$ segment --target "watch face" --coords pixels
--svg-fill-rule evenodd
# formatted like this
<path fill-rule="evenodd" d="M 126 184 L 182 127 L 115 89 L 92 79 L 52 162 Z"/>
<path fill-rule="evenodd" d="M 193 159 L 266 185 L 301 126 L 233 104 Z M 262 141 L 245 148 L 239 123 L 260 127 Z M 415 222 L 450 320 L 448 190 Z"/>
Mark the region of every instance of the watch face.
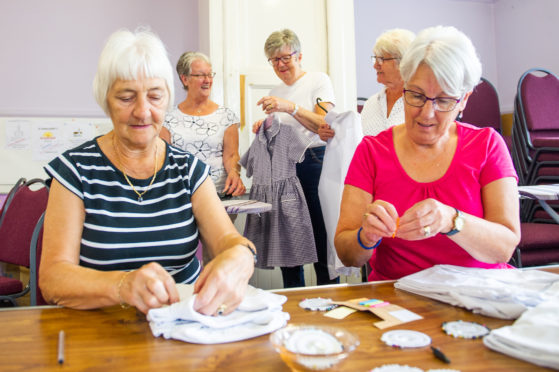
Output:
<path fill-rule="evenodd" d="M 462 213 L 458 213 L 458 214 L 454 221 L 454 230 L 461 231 L 464 225 L 464 219 Z"/>

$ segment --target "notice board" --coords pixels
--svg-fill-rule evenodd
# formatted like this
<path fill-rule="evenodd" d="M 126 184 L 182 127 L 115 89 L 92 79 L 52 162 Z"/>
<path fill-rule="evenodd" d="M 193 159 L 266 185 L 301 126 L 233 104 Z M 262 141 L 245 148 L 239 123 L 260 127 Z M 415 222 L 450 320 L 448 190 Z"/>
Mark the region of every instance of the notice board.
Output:
<path fill-rule="evenodd" d="M 109 118 L 62 118 L 51 117 L 47 118 L 27 117 L 0 117 L 0 193 L 7 193 L 20 177 L 24 177 L 28 179 L 37 178 L 45 179 L 47 175 L 43 168 L 49 161 L 61 153 L 97 136 L 104 134 L 112 130 L 112 124 Z"/>

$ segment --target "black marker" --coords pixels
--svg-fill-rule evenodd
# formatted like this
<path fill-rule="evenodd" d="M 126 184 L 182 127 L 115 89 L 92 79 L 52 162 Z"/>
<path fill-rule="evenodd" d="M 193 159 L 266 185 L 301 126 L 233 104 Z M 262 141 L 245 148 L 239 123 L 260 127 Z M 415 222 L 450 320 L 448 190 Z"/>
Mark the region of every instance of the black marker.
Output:
<path fill-rule="evenodd" d="M 450 363 L 450 361 L 443 352 L 439 349 L 435 347 L 431 346 L 431 348 L 435 357 L 440 360 L 446 363 Z"/>

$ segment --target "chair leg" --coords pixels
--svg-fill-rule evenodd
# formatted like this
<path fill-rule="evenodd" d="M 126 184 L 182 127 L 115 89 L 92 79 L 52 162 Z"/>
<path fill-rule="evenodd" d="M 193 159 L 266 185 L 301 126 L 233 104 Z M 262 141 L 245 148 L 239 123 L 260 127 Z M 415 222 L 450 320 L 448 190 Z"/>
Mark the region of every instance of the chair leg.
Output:
<path fill-rule="evenodd" d="M 9 302 L 12 306 L 13 307 L 17 307 L 18 305 L 16 300 L 15 299 L 8 296 L 2 296 L 2 298 L 0 298 L 0 301 L 5 302 Z"/>
<path fill-rule="evenodd" d="M 516 258 L 515 260 L 517 264 L 517 268 L 522 268 L 521 253 L 520 249 L 517 247 L 515 251 Z"/>

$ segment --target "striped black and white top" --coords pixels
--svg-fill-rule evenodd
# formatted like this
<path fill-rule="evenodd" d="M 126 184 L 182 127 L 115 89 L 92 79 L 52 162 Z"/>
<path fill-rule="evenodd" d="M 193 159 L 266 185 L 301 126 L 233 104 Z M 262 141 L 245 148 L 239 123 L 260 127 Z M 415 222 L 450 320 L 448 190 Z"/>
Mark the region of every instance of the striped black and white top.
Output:
<path fill-rule="evenodd" d="M 153 184 L 141 202 L 120 171 L 112 164 L 98 146 L 96 138 L 68 151 L 53 160 L 45 167 L 45 172 L 84 201 L 85 213 L 80 252 L 80 265 L 99 270 L 134 270 L 149 262 L 158 262 L 172 275 L 177 283 L 193 283 L 200 272 L 200 264 L 195 255 L 198 242 L 198 230 L 192 211 L 191 196 L 208 176 L 209 167 L 193 155 L 166 144 L 166 155 L 163 167 L 158 171 Z M 136 190 L 141 193 L 148 187 L 151 179 L 136 179 L 129 177 Z"/>

